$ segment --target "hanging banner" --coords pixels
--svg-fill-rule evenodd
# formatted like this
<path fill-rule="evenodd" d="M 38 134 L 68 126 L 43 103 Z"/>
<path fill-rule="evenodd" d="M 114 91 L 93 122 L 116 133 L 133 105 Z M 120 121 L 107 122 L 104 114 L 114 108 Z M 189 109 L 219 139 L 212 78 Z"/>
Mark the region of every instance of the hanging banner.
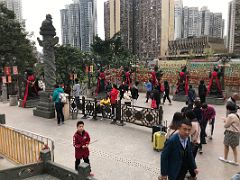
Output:
<path fill-rule="evenodd" d="M 13 66 L 13 75 L 18 75 L 18 67 L 17 66 Z"/>
<path fill-rule="evenodd" d="M 6 76 L 2 76 L 2 83 L 6 84 L 7 83 Z"/>
<path fill-rule="evenodd" d="M 74 76 L 74 80 L 77 79 L 77 74 L 76 73 L 72 76 Z"/>
<path fill-rule="evenodd" d="M 91 65 L 90 68 L 90 73 L 93 73 L 93 65 Z"/>
<path fill-rule="evenodd" d="M 4 67 L 4 74 L 7 76 L 11 74 L 11 68 L 9 67 Z"/>
<path fill-rule="evenodd" d="M 9 74 L 8 79 L 8 83 L 12 83 L 12 78 Z"/>

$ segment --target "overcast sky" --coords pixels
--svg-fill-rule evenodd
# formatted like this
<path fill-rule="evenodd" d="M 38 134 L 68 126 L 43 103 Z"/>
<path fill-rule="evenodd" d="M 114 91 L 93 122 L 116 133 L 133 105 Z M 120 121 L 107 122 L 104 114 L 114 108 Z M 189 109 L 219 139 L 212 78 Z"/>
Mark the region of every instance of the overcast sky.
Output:
<path fill-rule="evenodd" d="M 66 4 L 70 4 L 73 0 L 22 0 L 23 18 L 26 19 L 26 28 L 28 32 L 34 32 L 33 40 L 37 40 L 35 39 L 40 36 L 39 33 L 39 29 L 43 20 L 45 19 L 45 15 L 47 14 L 51 14 L 53 18 L 53 24 L 57 30 L 57 36 L 61 37 L 60 9 L 64 8 Z M 226 33 L 228 10 L 228 4 L 231 0 L 183 0 L 184 6 L 192 6 L 197 7 L 208 6 L 209 10 L 213 12 L 221 12 L 223 13 L 223 17 L 225 20 L 225 31 Z M 104 38 L 104 2 L 107 0 L 97 0 L 98 26 L 98 33 L 101 38 Z"/>

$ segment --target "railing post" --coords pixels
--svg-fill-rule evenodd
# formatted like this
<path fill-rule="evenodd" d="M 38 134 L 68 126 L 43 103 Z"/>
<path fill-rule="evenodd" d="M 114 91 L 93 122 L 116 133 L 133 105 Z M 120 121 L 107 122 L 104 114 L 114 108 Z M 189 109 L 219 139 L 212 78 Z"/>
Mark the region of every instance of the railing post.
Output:
<path fill-rule="evenodd" d="M 88 118 L 86 113 L 86 109 L 85 102 L 86 104 L 85 97 L 86 96 L 82 96 L 82 112 L 83 116 L 82 119 L 87 119 Z"/>
<path fill-rule="evenodd" d="M 6 124 L 5 115 L 6 114 L 0 114 L 0 124 Z"/>
<path fill-rule="evenodd" d="M 97 98 L 95 96 L 94 100 L 94 104 L 93 115 L 93 119 L 96 120 L 97 120 Z"/>
<path fill-rule="evenodd" d="M 45 164 L 47 161 L 51 161 L 51 151 L 48 149 L 43 149 L 45 150 L 41 150 L 40 152 L 40 156 L 41 162 L 42 160 Z"/>
<path fill-rule="evenodd" d="M 121 100 L 119 100 L 117 101 L 116 114 L 116 120 L 119 120 L 119 123 L 116 125 L 123 126 L 125 125 L 122 118 L 122 111 L 121 104 Z"/>
<path fill-rule="evenodd" d="M 159 120 L 158 125 L 162 125 L 163 117 L 163 109 L 161 105 L 158 110 L 159 112 Z"/>

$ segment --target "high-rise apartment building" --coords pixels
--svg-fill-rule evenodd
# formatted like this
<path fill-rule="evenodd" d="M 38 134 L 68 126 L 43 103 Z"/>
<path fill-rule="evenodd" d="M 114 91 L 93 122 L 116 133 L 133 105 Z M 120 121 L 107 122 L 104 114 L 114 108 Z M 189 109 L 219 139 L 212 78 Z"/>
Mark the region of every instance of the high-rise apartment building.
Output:
<path fill-rule="evenodd" d="M 105 38 L 112 38 L 116 33 L 120 32 L 120 0 L 108 0 L 108 1 L 104 3 L 104 13 L 105 29 Z"/>
<path fill-rule="evenodd" d="M 222 17 L 222 13 L 214 13 L 210 12 L 207 7 L 204 7 L 199 11 L 197 7 L 184 7 L 183 10 L 183 28 L 182 37 L 185 38 L 195 36 L 195 37 L 206 36 L 221 38 L 223 38 L 224 32 L 224 21 Z"/>
<path fill-rule="evenodd" d="M 200 25 L 199 18 L 200 16 L 199 11 L 197 7 L 184 7 L 183 16 L 183 22 L 184 26 L 183 31 L 184 32 L 183 35 L 184 35 L 183 37 L 185 38 L 193 36 L 199 36 L 200 34 Z"/>
<path fill-rule="evenodd" d="M 73 46 L 73 47 L 77 47 L 81 49 L 83 51 L 90 51 L 91 47 L 92 42 L 93 44 L 93 39 L 97 32 L 97 19 L 96 0 L 75 0 L 73 4 L 67 5 L 66 8 L 61 10 L 61 16 L 62 36 L 62 40 L 63 44 L 69 44 Z"/>
<path fill-rule="evenodd" d="M 174 39 L 174 0 L 147 0 L 143 1 L 137 0 L 121 0 L 121 33 L 124 44 L 130 51 L 137 55 L 143 60 L 158 58 L 160 56 L 165 56 L 167 52 L 168 46 L 168 41 Z"/>
<path fill-rule="evenodd" d="M 228 48 L 230 53 L 233 53 L 240 54 L 240 0 L 234 0 L 229 3 L 229 8 L 228 25 L 228 38 L 227 42 Z"/>
<path fill-rule="evenodd" d="M 5 4 L 8 9 L 14 11 L 16 18 L 20 23 L 23 23 L 22 14 L 22 1 L 20 0 L 0 0 L 0 4 L 1 3 Z"/>
<path fill-rule="evenodd" d="M 175 15 L 174 20 L 174 39 L 177 39 L 182 38 L 183 21 L 183 4 L 182 0 L 175 0 L 174 5 L 174 14 L 175 12 L 174 17 Z"/>
<path fill-rule="evenodd" d="M 110 39 L 110 12 L 109 1 L 105 1 L 107 2 L 104 2 L 104 27 L 105 35 L 105 39 Z"/>

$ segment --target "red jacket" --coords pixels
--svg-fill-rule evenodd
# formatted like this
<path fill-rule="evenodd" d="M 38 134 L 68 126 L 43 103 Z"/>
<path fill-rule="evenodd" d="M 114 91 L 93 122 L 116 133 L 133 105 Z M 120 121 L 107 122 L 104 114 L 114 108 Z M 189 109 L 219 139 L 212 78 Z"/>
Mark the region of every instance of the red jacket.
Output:
<path fill-rule="evenodd" d="M 89 156 L 89 148 L 82 148 L 82 146 L 86 146 L 85 145 L 90 143 L 90 137 L 88 133 L 84 130 L 81 135 L 78 131 L 74 134 L 73 139 L 73 145 L 75 148 L 75 158 L 78 159 L 85 158 Z"/>
<path fill-rule="evenodd" d="M 118 93 L 119 93 L 117 89 L 113 88 L 111 92 L 110 91 L 110 96 L 111 104 L 116 104 L 117 102 Z"/>

